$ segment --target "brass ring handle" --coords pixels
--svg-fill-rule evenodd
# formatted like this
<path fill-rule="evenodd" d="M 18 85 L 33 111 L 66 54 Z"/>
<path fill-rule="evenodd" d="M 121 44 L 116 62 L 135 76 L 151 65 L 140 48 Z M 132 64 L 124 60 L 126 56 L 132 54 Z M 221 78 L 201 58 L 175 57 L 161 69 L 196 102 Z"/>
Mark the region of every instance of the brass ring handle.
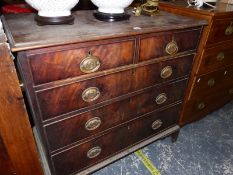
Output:
<path fill-rule="evenodd" d="M 218 57 L 216 57 L 218 61 L 223 61 L 225 58 L 225 54 L 222 52 L 221 52 L 216 56 Z"/>
<path fill-rule="evenodd" d="M 167 95 L 164 93 L 159 94 L 156 98 L 156 100 L 155 100 L 158 105 L 160 105 L 166 102 L 167 100 Z"/>
<path fill-rule="evenodd" d="M 233 88 L 232 88 L 229 90 L 229 94 L 232 95 L 233 95 Z"/>
<path fill-rule="evenodd" d="M 232 21 L 228 27 L 227 27 L 225 31 L 225 35 L 229 36 L 230 35 L 233 33 L 233 23 Z"/>
<path fill-rule="evenodd" d="M 84 73 L 91 73 L 95 72 L 99 69 L 101 64 L 98 58 L 92 55 L 92 54 L 89 50 L 89 52 L 86 58 L 83 59 L 80 64 L 80 70 Z"/>
<path fill-rule="evenodd" d="M 163 68 L 160 74 L 160 77 L 164 79 L 171 77 L 172 73 L 173 75 L 173 70 L 171 66 L 167 66 Z"/>
<path fill-rule="evenodd" d="M 101 147 L 97 146 L 98 147 L 94 147 L 87 152 L 87 157 L 91 159 L 96 157 L 99 156 L 102 150 Z"/>
<path fill-rule="evenodd" d="M 152 129 L 154 130 L 159 129 L 162 125 L 163 123 L 160 119 L 155 121 L 152 123 Z"/>
<path fill-rule="evenodd" d="M 205 108 L 205 104 L 206 103 L 202 102 L 198 104 L 198 109 L 201 110 Z"/>
<path fill-rule="evenodd" d="M 92 131 L 98 128 L 101 124 L 101 119 L 97 117 L 90 119 L 85 123 L 85 129 L 89 131 Z"/>
<path fill-rule="evenodd" d="M 179 49 L 177 44 L 174 40 L 170 42 L 166 45 L 166 49 L 165 50 L 167 54 L 172 55 L 176 54 L 177 53 Z"/>
<path fill-rule="evenodd" d="M 212 87 L 215 83 L 215 79 L 212 78 L 208 80 L 208 86 Z"/>
<path fill-rule="evenodd" d="M 87 88 L 87 89 L 83 91 L 82 95 L 82 99 L 87 102 L 91 102 L 97 100 L 100 96 L 100 92 L 98 88 L 94 87 L 89 87 L 91 88 Z"/>

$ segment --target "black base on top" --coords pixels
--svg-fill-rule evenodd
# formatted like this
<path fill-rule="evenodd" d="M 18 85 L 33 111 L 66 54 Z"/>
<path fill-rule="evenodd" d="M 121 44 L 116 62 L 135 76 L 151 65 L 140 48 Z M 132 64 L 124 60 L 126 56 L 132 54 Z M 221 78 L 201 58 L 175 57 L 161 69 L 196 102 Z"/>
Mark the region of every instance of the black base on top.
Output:
<path fill-rule="evenodd" d="M 125 13 L 118 14 L 104 13 L 97 11 L 96 10 L 93 14 L 96 19 L 103 21 L 110 22 L 121 21 L 125 20 L 129 20 L 130 16 L 129 14 Z"/>
<path fill-rule="evenodd" d="M 44 17 L 37 15 L 35 16 L 35 20 L 39 26 L 46 25 L 58 25 L 67 24 L 71 25 L 74 24 L 74 17 L 73 15 L 60 17 Z"/>

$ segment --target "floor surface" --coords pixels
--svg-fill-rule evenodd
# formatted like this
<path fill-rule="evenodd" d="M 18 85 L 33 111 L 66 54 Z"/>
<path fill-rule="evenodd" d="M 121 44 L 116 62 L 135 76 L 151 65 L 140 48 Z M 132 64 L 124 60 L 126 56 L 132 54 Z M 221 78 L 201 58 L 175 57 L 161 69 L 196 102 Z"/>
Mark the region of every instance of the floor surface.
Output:
<path fill-rule="evenodd" d="M 180 134 L 176 143 L 172 143 L 170 137 L 166 138 L 167 139 L 157 141 L 141 149 L 143 153 L 153 165 L 160 173 L 162 175 L 233 175 L 233 101 L 218 110 L 212 113 L 200 121 L 187 125 L 181 129 Z M 158 175 L 150 171 L 150 168 L 146 167 L 142 160 L 143 158 L 133 153 L 96 172 L 92 175 Z"/>

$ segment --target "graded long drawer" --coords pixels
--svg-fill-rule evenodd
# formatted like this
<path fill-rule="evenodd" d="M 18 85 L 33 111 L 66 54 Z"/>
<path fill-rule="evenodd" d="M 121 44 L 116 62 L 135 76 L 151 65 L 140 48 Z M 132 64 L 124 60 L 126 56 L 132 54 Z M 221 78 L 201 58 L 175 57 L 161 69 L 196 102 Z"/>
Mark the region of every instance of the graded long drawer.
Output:
<path fill-rule="evenodd" d="M 121 41 L 117 40 L 104 41 L 96 43 L 79 44 L 67 47 L 58 47 L 52 48 L 48 51 L 46 49 L 30 53 L 27 57 L 30 68 L 32 73 L 34 84 L 37 85 L 63 79 L 70 78 L 91 73 L 105 70 L 122 66 L 131 64 L 133 63 L 135 48 L 135 40 L 126 38 L 126 39 Z"/>
<path fill-rule="evenodd" d="M 191 30 L 182 31 L 176 32 L 172 32 L 156 35 L 155 34 L 142 37 L 140 41 L 139 57 L 139 61 L 144 61 L 170 55 L 175 55 L 175 54 L 187 51 L 194 50 L 197 48 L 199 40 L 199 36 L 201 31 L 200 29 L 193 29 Z"/>
<path fill-rule="evenodd" d="M 52 89 L 43 90 L 36 93 L 43 119 L 44 120 L 66 113 L 93 105 L 97 103 L 117 97 L 121 95 L 129 93 L 131 89 L 131 82 L 132 70 L 127 70 L 127 71 L 91 79 L 79 82 L 57 87 Z"/>
<path fill-rule="evenodd" d="M 113 155 L 118 153 L 131 146 L 134 145 L 173 125 L 177 122 L 179 115 L 180 105 L 176 105 L 165 110 L 154 112 L 149 115 L 143 117 L 116 128 L 105 134 L 88 142 L 78 145 L 72 148 L 57 154 L 52 155 L 52 161 L 54 165 L 55 169 L 56 175 L 65 175 L 81 171 L 81 170 L 97 163 Z"/>
<path fill-rule="evenodd" d="M 182 100 L 184 91 L 186 86 L 187 80 L 184 80 L 158 87 L 151 88 L 145 92 L 115 103 L 96 109 L 89 111 L 79 115 L 74 116 L 70 118 L 50 124 L 45 126 L 45 129 L 48 140 L 49 146 L 51 151 L 61 148 L 70 144 L 92 136 L 130 120 L 152 111 L 157 110 L 160 108 Z"/>

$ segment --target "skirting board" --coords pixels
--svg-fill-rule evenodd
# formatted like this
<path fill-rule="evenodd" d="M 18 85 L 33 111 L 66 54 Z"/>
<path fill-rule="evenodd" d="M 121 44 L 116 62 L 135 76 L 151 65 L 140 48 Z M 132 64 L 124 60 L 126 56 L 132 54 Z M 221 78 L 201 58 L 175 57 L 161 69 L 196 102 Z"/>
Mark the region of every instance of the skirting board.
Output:
<path fill-rule="evenodd" d="M 123 157 L 145 146 L 157 140 L 165 137 L 172 134 L 173 133 L 179 131 L 180 127 L 177 125 L 174 126 L 156 135 L 155 136 L 145 140 L 136 145 L 129 148 L 109 158 L 89 168 L 85 169 L 85 170 L 75 174 L 76 175 L 86 175 L 91 173 Z M 34 126 L 33 130 L 39 153 L 41 158 L 43 170 L 45 175 L 52 175 L 50 169 L 42 146 L 36 129 Z"/>

